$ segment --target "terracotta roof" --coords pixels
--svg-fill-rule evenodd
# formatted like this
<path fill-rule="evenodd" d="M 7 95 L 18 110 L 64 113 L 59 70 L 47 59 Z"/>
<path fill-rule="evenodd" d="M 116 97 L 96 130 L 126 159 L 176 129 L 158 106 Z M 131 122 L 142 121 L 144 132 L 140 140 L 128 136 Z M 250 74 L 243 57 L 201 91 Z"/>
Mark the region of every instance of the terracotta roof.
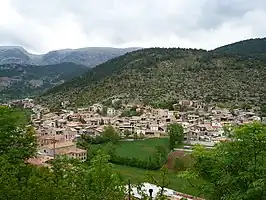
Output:
<path fill-rule="evenodd" d="M 53 159 L 53 157 L 43 155 L 39 155 L 39 156 L 33 158 L 29 158 L 26 162 L 30 164 L 35 165 L 41 166 L 42 165 L 46 165 L 45 161 L 46 162 Z"/>
<path fill-rule="evenodd" d="M 56 140 L 64 139 L 66 137 L 63 135 L 57 135 L 53 136 L 47 135 L 43 135 L 45 136 L 40 136 L 39 139 L 51 140 L 55 139 Z"/>
<path fill-rule="evenodd" d="M 71 141 L 67 141 L 65 142 L 61 142 L 55 143 L 55 148 L 58 149 L 56 148 L 70 147 L 76 145 Z M 54 144 L 48 144 L 50 145 L 45 145 L 40 148 L 46 148 L 53 149 Z"/>
<path fill-rule="evenodd" d="M 69 148 L 56 150 L 56 155 L 64 155 L 73 153 L 77 153 L 77 154 L 81 153 L 85 153 L 88 151 L 81 149 L 77 148 L 73 147 L 75 148 Z"/>

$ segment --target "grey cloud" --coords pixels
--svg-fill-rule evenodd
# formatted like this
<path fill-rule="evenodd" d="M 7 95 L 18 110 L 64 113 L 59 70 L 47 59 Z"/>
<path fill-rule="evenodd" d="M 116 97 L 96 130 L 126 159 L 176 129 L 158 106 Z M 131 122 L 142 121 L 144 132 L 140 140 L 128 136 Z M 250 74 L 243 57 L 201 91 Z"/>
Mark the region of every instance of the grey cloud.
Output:
<path fill-rule="evenodd" d="M 151 46 L 174 46 L 204 48 L 210 49 L 223 44 L 252 37 L 260 37 L 266 35 L 266 31 L 263 27 L 264 21 L 257 19 L 266 16 L 266 0 L 260 0 L 177 0 L 136 0 L 132 1 L 118 0 L 81 0 L 77 1 L 69 0 L 28 0 L 26 4 L 24 0 L 9 0 L 11 7 L 20 17 L 21 23 L 17 23 L 15 19 L 10 22 L 12 29 L 2 25 L 0 20 L 0 32 L 12 31 L 13 38 L 0 35 L 0 45 L 4 41 L 18 45 L 25 45 L 30 49 L 38 51 L 46 51 L 51 48 L 63 48 L 67 47 L 71 48 L 81 46 L 120 46 L 131 45 L 148 47 Z"/>
<path fill-rule="evenodd" d="M 216 28 L 222 24 L 223 23 L 227 21 L 243 18 L 246 13 L 253 10 L 260 9 L 264 9 L 266 12 L 266 1 L 262 0 L 251 1 L 245 0 L 247 1 L 239 0 L 225 0 L 219 1 L 207 0 L 204 5 L 204 7 L 203 11 L 204 11 L 198 21 L 199 25 L 203 28 L 209 29 Z"/>

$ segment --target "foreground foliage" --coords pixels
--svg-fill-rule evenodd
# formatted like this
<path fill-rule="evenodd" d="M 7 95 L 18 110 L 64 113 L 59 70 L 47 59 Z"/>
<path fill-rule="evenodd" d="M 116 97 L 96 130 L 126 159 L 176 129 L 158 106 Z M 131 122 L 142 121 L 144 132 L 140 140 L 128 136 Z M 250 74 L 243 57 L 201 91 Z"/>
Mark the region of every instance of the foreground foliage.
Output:
<path fill-rule="evenodd" d="M 220 144 L 212 150 L 208 150 L 202 147 L 195 148 L 192 154 L 193 160 L 194 161 L 193 165 L 189 171 L 182 175 L 189 180 L 193 180 L 193 178 L 199 178 L 207 181 L 207 183 L 203 185 L 196 185 L 202 192 L 207 199 L 214 200 L 226 199 L 233 200 L 253 200 L 258 199 L 262 200 L 266 199 L 266 126 L 258 123 L 241 126 L 233 131 L 232 136 L 233 141 Z"/>
<path fill-rule="evenodd" d="M 0 156 L 4 156 L 12 162 L 23 161 L 28 158 L 34 156 L 36 151 L 36 141 L 34 135 L 34 131 L 32 127 L 26 127 L 28 120 L 26 113 L 20 111 L 16 109 L 11 109 L 7 107 L 0 106 Z"/>

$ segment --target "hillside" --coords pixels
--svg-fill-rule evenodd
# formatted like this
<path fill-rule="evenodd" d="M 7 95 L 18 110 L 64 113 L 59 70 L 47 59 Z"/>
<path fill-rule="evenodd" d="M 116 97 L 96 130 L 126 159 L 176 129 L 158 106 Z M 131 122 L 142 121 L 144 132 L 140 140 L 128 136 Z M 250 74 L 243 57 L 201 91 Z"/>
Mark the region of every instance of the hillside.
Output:
<path fill-rule="evenodd" d="M 86 72 L 88 68 L 84 66 L 71 63 L 61 63 L 63 64 L 40 66 L 12 64 L 0 65 L 0 90 L 1 94 L 0 97 L 0 101 L 4 101 L 12 99 L 16 99 L 26 97 L 30 97 L 41 93 L 54 86 L 62 83 Z"/>
<path fill-rule="evenodd" d="M 95 102 L 104 101 L 110 98 L 115 98 L 119 97 L 128 101 L 138 100 L 148 103 L 160 105 L 180 99 L 201 99 L 207 102 L 220 102 L 232 104 L 245 102 L 254 105 L 258 105 L 265 99 L 266 87 L 266 63 L 258 59 L 241 56 L 221 55 L 201 50 L 184 49 L 174 48 L 170 49 L 160 48 L 147 49 L 139 50 L 111 60 L 92 69 L 82 76 L 51 89 L 40 97 L 38 101 L 54 106 L 58 106 L 61 101 L 68 100 L 74 105 L 86 105 Z"/>
<path fill-rule="evenodd" d="M 241 41 L 231 44 L 226 45 L 215 49 L 214 52 L 218 53 L 233 54 L 239 54 L 243 55 L 252 56 L 258 57 L 266 59 L 266 38 L 259 38 L 257 39 L 252 39 Z"/>
<path fill-rule="evenodd" d="M 71 62 L 80 65 L 88 66 L 89 67 L 93 67 L 115 57 L 117 57 L 129 52 L 139 49 L 140 48 L 124 48 L 126 49 L 121 48 L 99 47 L 92 47 L 76 49 L 65 49 L 52 51 L 42 55 L 38 55 L 32 54 L 28 52 L 23 48 L 18 46 L 0 46 L 0 65 L 7 64 L 11 64 L 34 65 L 51 65 Z"/>

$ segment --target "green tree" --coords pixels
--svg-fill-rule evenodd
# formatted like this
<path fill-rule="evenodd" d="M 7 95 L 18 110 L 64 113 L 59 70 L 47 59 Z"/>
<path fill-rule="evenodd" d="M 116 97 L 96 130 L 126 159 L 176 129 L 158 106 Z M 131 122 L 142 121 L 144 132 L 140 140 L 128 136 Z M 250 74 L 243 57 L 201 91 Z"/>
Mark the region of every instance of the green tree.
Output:
<path fill-rule="evenodd" d="M 161 146 L 156 146 L 155 149 L 156 147 L 156 152 L 154 153 L 153 158 L 155 161 L 156 165 L 162 166 L 167 161 L 168 153 L 165 147 Z"/>
<path fill-rule="evenodd" d="M 120 138 L 119 134 L 118 133 L 113 126 L 109 125 L 110 126 L 106 126 L 104 127 L 104 131 L 102 135 L 102 136 L 105 141 L 114 143 L 114 144 L 118 142 Z"/>
<path fill-rule="evenodd" d="M 113 106 L 116 110 L 123 108 L 122 107 L 122 100 L 116 100 L 118 101 L 114 101 Z"/>
<path fill-rule="evenodd" d="M 14 161 L 19 160 L 24 160 L 34 155 L 36 151 L 36 140 L 34 131 L 32 127 L 26 127 L 28 121 L 23 112 L 19 111 L 6 107 L 0 107 L 0 156 L 3 155 L 9 158 Z"/>
<path fill-rule="evenodd" d="M 170 124 L 169 126 L 168 124 L 167 131 L 170 138 L 169 141 L 169 147 L 171 150 L 175 148 L 174 147 L 178 144 L 182 144 L 184 139 L 184 131 L 182 125 L 178 124 Z"/>
<path fill-rule="evenodd" d="M 91 163 L 87 172 L 84 177 L 85 177 L 85 183 L 83 184 L 86 184 L 87 188 L 84 188 L 88 197 L 87 199 L 93 199 L 97 200 L 108 199 L 108 200 L 123 199 L 125 194 L 125 187 L 123 187 L 122 181 L 118 175 L 113 172 L 112 168 L 112 164 L 108 162 L 110 158 L 111 157 L 107 155 L 102 152 L 103 151 L 98 151 L 96 156 L 91 160 Z"/>
<path fill-rule="evenodd" d="M 262 117 L 266 117 L 266 104 L 261 106 L 261 112 L 260 110 L 261 116 Z"/>
<path fill-rule="evenodd" d="M 126 136 L 127 139 L 132 133 L 128 130 L 126 130 L 128 129 L 124 130 L 123 134 Z"/>
<path fill-rule="evenodd" d="M 166 188 L 169 186 L 170 182 L 168 176 L 168 172 L 169 174 L 167 167 L 164 166 L 160 169 L 160 173 L 158 178 L 155 178 L 155 175 L 152 173 L 147 173 L 147 179 L 152 183 L 161 188 L 158 194 L 156 199 L 161 200 L 167 199 L 164 194 Z"/>
<path fill-rule="evenodd" d="M 100 113 L 102 116 L 106 116 L 107 114 L 107 107 L 105 106 L 103 106 L 103 108 Z"/>
<path fill-rule="evenodd" d="M 108 142 L 104 147 L 103 149 L 106 154 L 108 154 L 112 159 L 116 154 L 116 147 L 112 142 Z"/>
<path fill-rule="evenodd" d="M 195 178 L 205 179 L 206 183 L 199 186 L 195 185 L 197 187 L 201 190 L 205 198 L 211 200 L 229 199 L 240 200 L 251 200 L 258 199 L 262 200 L 266 199 L 266 130 L 266 126 L 259 123 L 253 123 L 251 124 L 243 125 L 236 128 L 232 131 L 232 141 L 218 144 L 214 149 L 208 150 L 206 148 L 199 146 L 195 148 L 192 154 L 193 163 L 189 171 L 182 175 L 191 181 Z"/>

